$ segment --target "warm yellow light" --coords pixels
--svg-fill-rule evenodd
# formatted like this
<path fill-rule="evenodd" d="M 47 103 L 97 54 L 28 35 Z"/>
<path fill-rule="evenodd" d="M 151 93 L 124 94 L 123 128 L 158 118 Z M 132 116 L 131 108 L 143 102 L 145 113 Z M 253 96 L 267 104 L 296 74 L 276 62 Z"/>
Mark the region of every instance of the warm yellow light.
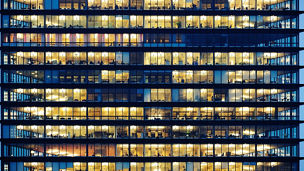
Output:
<path fill-rule="evenodd" d="M 216 52 L 215 55 L 215 57 L 219 57 L 221 54 L 222 53 Z"/>
<path fill-rule="evenodd" d="M 130 126 L 131 131 L 132 130 L 136 129 L 136 126 L 132 125 L 133 126 Z"/>
<path fill-rule="evenodd" d="M 187 130 L 192 130 L 193 128 L 193 126 L 187 126 Z"/>
<path fill-rule="evenodd" d="M 59 20 L 65 20 L 65 16 L 64 15 L 60 15 L 59 18 Z"/>
<path fill-rule="evenodd" d="M 264 53 L 265 58 L 266 58 L 270 57 L 270 53 Z"/>
<path fill-rule="evenodd" d="M 271 166 L 273 167 L 278 165 L 278 162 L 271 162 Z"/>
<path fill-rule="evenodd" d="M 60 52 L 59 55 L 61 57 L 65 57 L 66 56 L 66 52 Z"/>
<path fill-rule="evenodd" d="M 88 55 L 89 57 L 93 57 L 94 55 L 94 53 L 93 52 L 89 52 Z"/>
<path fill-rule="evenodd" d="M 201 75 L 206 75 L 207 73 L 207 71 L 206 70 L 202 70 L 201 73 Z"/>
<path fill-rule="evenodd" d="M 244 130 L 243 133 L 245 135 L 250 135 L 250 130 Z M 252 132 L 253 132 L 253 131 L 252 130 Z"/>
<path fill-rule="evenodd" d="M 108 55 L 108 53 L 106 52 L 102 52 L 102 56 L 105 57 L 109 56 Z"/>
<path fill-rule="evenodd" d="M 37 18 L 37 15 L 32 15 L 31 18 L 31 20 L 37 20 L 38 16 Z"/>
<path fill-rule="evenodd" d="M 235 56 L 235 52 L 230 52 L 229 55 L 229 57 L 234 57 Z"/>
<path fill-rule="evenodd" d="M 233 16 L 229 16 L 228 19 L 229 20 L 231 21 L 235 19 L 235 17 Z"/>
<path fill-rule="evenodd" d="M 21 93 L 19 94 L 23 93 L 23 89 L 19 89 L 21 88 L 17 89 L 17 93 Z"/>
<path fill-rule="evenodd" d="M 61 93 L 65 93 L 66 91 L 66 89 L 60 89 L 59 92 Z"/>
<path fill-rule="evenodd" d="M 243 57 L 249 57 L 249 53 L 245 52 L 244 54 L 243 52 Z"/>
<path fill-rule="evenodd" d="M 136 20 L 136 16 L 133 15 L 131 16 L 130 17 L 131 20 Z"/>
<path fill-rule="evenodd" d="M 17 38 L 19 39 L 23 38 L 23 34 L 21 33 L 17 33 Z"/>
<path fill-rule="evenodd" d="M 187 107 L 186 111 L 187 110 L 188 111 L 192 111 L 194 109 L 191 107 Z"/>
<path fill-rule="evenodd" d="M 102 128 L 104 130 L 108 129 L 108 126 L 107 125 L 103 125 Z"/>
<path fill-rule="evenodd" d="M 131 39 L 136 39 L 136 34 L 131 34 Z"/>
<path fill-rule="evenodd" d="M 108 20 L 108 16 L 102 16 L 102 20 Z"/>
<path fill-rule="evenodd" d="M 18 57 L 23 56 L 23 52 L 17 52 L 17 55 Z"/>
<path fill-rule="evenodd" d="M 234 148 L 235 146 L 235 144 L 229 144 L 229 146 L 228 144 L 229 148 Z"/>
<path fill-rule="evenodd" d="M 271 21 L 276 21 L 277 20 L 277 16 L 271 16 Z"/>
<path fill-rule="evenodd" d="M 187 148 L 192 148 L 193 146 L 193 144 L 187 144 Z"/>
<path fill-rule="evenodd" d="M 189 70 L 185 73 L 188 75 L 192 75 L 193 73 L 193 71 Z"/>
<path fill-rule="evenodd" d="M 37 52 L 31 52 L 31 56 L 33 57 L 37 56 Z"/>
<path fill-rule="evenodd" d="M 79 16 L 78 15 L 74 15 L 76 16 L 73 16 L 74 21 L 75 20 L 79 20 Z"/>
<path fill-rule="evenodd" d="M 79 57 L 80 55 L 80 53 L 79 52 L 75 52 L 74 55 L 74 56 Z"/>
<path fill-rule="evenodd" d="M 23 16 L 22 15 L 18 15 L 17 18 L 17 20 L 23 20 Z"/>

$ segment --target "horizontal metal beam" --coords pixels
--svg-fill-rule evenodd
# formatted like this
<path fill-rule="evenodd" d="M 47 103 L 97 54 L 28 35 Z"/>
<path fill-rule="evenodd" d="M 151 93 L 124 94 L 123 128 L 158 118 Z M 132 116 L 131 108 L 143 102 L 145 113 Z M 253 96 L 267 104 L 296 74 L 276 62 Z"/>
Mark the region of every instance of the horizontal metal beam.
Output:
<path fill-rule="evenodd" d="M 173 29 L 175 28 L 165 29 L 158 28 L 153 29 L 143 28 L 141 29 L 123 28 L 88 28 L 37 28 L 2 28 L 2 33 L 157 33 L 161 34 L 168 33 L 187 33 L 214 34 L 219 33 L 219 34 L 223 33 L 223 34 L 227 33 L 231 34 L 236 33 L 248 33 L 253 34 L 258 33 L 258 34 L 262 33 L 273 34 L 297 34 L 304 31 L 304 29 L 249 29 L 196 29 Z"/>
<path fill-rule="evenodd" d="M 241 125 L 256 125 L 260 126 L 277 125 L 282 125 L 282 127 L 294 127 L 298 125 L 304 121 L 294 120 L 277 120 L 273 119 L 263 120 L 236 120 L 238 119 L 230 120 L 225 120 L 217 119 L 209 118 L 211 119 L 197 120 L 193 119 L 177 120 L 171 120 L 167 119 L 161 120 L 1 120 L 2 125 L 125 125 L 125 126 L 129 125 L 150 126 L 152 125 L 157 126 L 161 125 L 162 126 L 183 125 L 185 126 L 189 125 L 196 126 L 210 126 L 214 125 L 215 126 L 227 126 L 232 125 L 230 126 Z"/>
<path fill-rule="evenodd" d="M 304 103 L 302 102 L 83 102 L 74 102 L 69 102 L 63 101 L 65 102 L 1 102 L 0 104 L 6 107 L 36 106 L 39 107 L 47 106 L 51 107 L 53 106 L 58 107 L 62 106 L 63 107 L 81 107 L 85 106 L 90 107 L 101 107 L 99 106 L 116 107 L 118 106 L 123 107 L 154 107 L 152 106 L 159 107 L 299 107 L 299 105 L 303 105 Z"/>
<path fill-rule="evenodd" d="M 138 15 L 193 15 L 237 15 L 241 16 L 246 15 L 266 15 L 270 16 L 272 15 L 293 16 L 297 16 L 304 13 L 304 11 L 286 10 L 271 10 L 265 11 L 267 10 L 214 10 L 194 10 L 190 9 L 180 10 L 138 10 L 140 9 L 132 10 L 133 9 L 127 10 L 54 10 L 47 10 L 42 10 L 1 10 L 2 15 L 10 15 L 8 14 L 15 15 L 55 15 L 53 14 L 60 15 Z"/>
<path fill-rule="evenodd" d="M 222 162 L 277 162 L 296 162 L 303 158 L 297 157 L 246 157 L 242 156 L 236 157 L 231 156 L 229 157 L 213 157 L 207 156 L 209 157 L 102 157 L 102 161 L 100 157 L 2 157 L 2 162 L 22 162 L 20 161 L 29 162 L 84 162 L 137 162 Z"/>
<path fill-rule="evenodd" d="M 46 64 L 42 65 L 1 65 L 2 70 L 88 70 L 86 71 L 93 70 L 281 70 L 296 71 L 300 69 L 304 68 L 304 66 L 281 65 L 59 65 L 55 65 Z"/>
<path fill-rule="evenodd" d="M 53 47 L 41 46 L 22 47 L 20 46 L 2 46 L 0 49 L 4 52 L 13 51 L 17 51 L 29 52 L 33 51 L 38 52 L 51 51 L 58 52 L 62 51 L 67 52 L 103 52 L 101 51 L 108 52 L 118 52 L 116 51 L 125 52 L 131 51 L 138 52 L 184 52 L 188 51 L 195 52 L 299 52 L 300 50 L 304 50 L 304 47 L 218 47 L 214 46 L 200 47 L 163 47 L 108 47 L 59 47 L 51 46 Z"/>

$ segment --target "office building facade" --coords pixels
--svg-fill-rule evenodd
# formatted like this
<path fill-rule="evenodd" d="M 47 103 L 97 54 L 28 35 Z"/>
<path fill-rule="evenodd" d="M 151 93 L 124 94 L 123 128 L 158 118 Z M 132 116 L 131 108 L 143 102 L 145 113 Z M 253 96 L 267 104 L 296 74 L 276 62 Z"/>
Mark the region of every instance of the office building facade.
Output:
<path fill-rule="evenodd" d="M 1 0 L 1 165 L 1 170 L 6 171 L 186 171 L 299 171 L 299 112 L 299 68 L 299 13 L 299 0 Z"/>

